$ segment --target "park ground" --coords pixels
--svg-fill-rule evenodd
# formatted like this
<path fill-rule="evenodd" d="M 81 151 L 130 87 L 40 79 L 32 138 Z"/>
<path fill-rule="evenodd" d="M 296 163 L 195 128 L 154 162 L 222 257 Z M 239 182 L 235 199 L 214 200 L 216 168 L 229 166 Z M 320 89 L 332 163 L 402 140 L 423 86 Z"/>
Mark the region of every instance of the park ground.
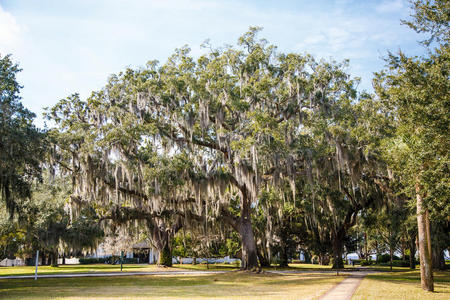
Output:
<path fill-rule="evenodd" d="M 153 265 L 124 265 L 124 272 L 164 272 L 164 274 L 129 276 L 100 277 L 52 278 L 40 278 L 36 281 L 29 279 L 0 279 L 0 299 L 149 299 L 153 298 L 174 299 L 198 299 L 203 298 L 230 299 L 318 299 L 350 275 L 344 272 L 339 273 L 328 271 L 329 267 L 301 264 L 293 264 L 288 268 L 279 269 L 275 268 L 266 269 L 262 274 L 256 274 L 238 271 L 234 265 L 209 265 L 209 271 L 230 271 L 225 273 L 205 274 L 176 274 L 177 271 L 206 271 L 206 265 L 176 265 L 171 268 L 159 268 Z M 387 268 L 379 267 L 365 277 L 351 299 L 450 299 L 450 271 L 435 272 L 435 293 L 424 292 L 420 287 L 420 275 L 418 270 L 396 267 L 392 273 Z M 39 275 L 104 272 L 120 272 L 120 266 L 102 265 L 67 265 L 56 268 L 48 267 L 39 267 Z M 0 268 L 0 276 L 23 275 L 34 275 L 34 267 Z M 167 275 L 167 271 L 175 273 Z"/>

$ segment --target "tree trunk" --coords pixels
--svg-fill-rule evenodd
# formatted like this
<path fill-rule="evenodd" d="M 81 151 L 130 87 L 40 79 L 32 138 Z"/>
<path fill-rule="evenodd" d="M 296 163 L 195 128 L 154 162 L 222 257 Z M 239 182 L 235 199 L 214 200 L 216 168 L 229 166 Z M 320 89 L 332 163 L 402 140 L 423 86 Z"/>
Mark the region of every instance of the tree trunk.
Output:
<path fill-rule="evenodd" d="M 406 253 L 405 249 L 406 249 L 404 240 L 402 237 L 401 246 L 401 253 L 402 261 L 406 261 L 406 255 L 405 251 Z"/>
<path fill-rule="evenodd" d="M 427 215 L 424 211 L 423 206 L 423 199 L 421 193 L 420 195 L 421 189 L 419 183 L 416 183 L 417 214 L 418 232 L 418 239 L 420 259 L 421 287 L 425 290 L 430 291 L 434 291 L 434 283 L 432 267 L 431 254 L 429 250 L 430 249 L 429 240 L 427 229 Z"/>
<path fill-rule="evenodd" d="M 41 264 L 42 266 L 46 265 L 46 258 L 45 253 L 46 252 L 42 251 L 41 256 Z"/>
<path fill-rule="evenodd" d="M 332 265 L 332 269 L 340 269 L 344 268 L 343 260 L 342 259 L 343 244 L 342 242 L 343 238 L 343 234 L 340 230 L 340 232 L 333 234 L 332 242 L 333 258 Z"/>
<path fill-rule="evenodd" d="M 446 269 L 444 255 L 444 250 L 436 244 L 433 248 L 432 251 L 432 265 L 433 269 L 438 270 L 444 270 Z"/>
<path fill-rule="evenodd" d="M 58 267 L 58 252 L 56 251 L 57 252 L 53 252 L 52 255 L 51 266 L 54 267 Z"/>
<path fill-rule="evenodd" d="M 305 263 L 310 264 L 311 262 L 311 255 L 309 251 L 305 251 L 303 252 L 304 254 Z"/>
<path fill-rule="evenodd" d="M 258 257 L 261 267 L 269 267 L 270 265 L 269 259 L 268 259 L 267 255 L 264 254 L 264 250 L 260 249 L 260 247 L 258 247 Z M 261 245 L 261 249 L 262 248 L 265 246 Z"/>
<path fill-rule="evenodd" d="M 368 248 L 367 232 L 364 232 L 365 249 L 365 257 L 366 261 L 369 261 Z"/>
<path fill-rule="evenodd" d="M 62 264 L 65 265 L 66 263 L 65 258 L 66 260 L 65 254 L 63 254 L 62 260 Z"/>
<path fill-rule="evenodd" d="M 167 242 L 161 249 L 158 249 L 159 251 L 158 265 L 170 267 L 172 266 L 172 252 Z"/>
<path fill-rule="evenodd" d="M 241 217 L 240 228 L 240 233 L 242 241 L 242 264 L 241 268 L 245 270 L 256 270 L 258 267 L 258 261 L 256 247 L 256 243 L 254 238 L 253 231 L 250 218 L 250 214 Z"/>
<path fill-rule="evenodd" d="M 284 245 L 281 246 L 280 256 L 280 260 L 279 267 L 288 267 L 288 251 L 286 246 Z"/>
<path fill-rule="evenodd" d="M 376 264 L 378 264 L 379 257 L 380 253 L 378 243 L 378 241 L 375 241 L 376 255 Z"/>
<path fill-rule="evenodd" d="M 393 249 L 392 244 L 389 245 L 390 261 L 390 270 L 392 273 L 393 267 Z"/>

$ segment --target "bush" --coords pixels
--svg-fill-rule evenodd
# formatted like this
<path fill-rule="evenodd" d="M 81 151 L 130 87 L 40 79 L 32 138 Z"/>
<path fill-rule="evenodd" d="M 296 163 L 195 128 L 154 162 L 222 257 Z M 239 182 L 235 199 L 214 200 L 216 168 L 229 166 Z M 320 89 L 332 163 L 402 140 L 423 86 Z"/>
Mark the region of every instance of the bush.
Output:
<path fill-rule="evenodd" d="M 356 265 L 360 265 L 363 260 L 359 259 L 350 259 L 351 262 L 350 265 L 352 264 Z"/>
<path fill-rule="evenodd" d="M 408 267 L 410 266 L 409 261 L 397 260 L 393 260 L 392 265 L 392 266 L 399 267 Z M 390 262 L 389 261 L 385 263 L 381 263 L 378 265 L 385 266 L 390 266 Z"/>
<path fill-rule="evenodd" d="M 370 261 L 362 260 L 360 263 L 361 266 L 367 266 L 372 265 L 372 261 Z"/>
<path fill-rule="evenodd" d="M 382 254 L 378 256 L 378 263 L 386 263 L 390 261 L 390 254 L 389 254 L 385 253 L 387 254 Z M 398 256 L 394 255 L 393 256 L 393 260 L 400 260 L 400 258 Z"/>

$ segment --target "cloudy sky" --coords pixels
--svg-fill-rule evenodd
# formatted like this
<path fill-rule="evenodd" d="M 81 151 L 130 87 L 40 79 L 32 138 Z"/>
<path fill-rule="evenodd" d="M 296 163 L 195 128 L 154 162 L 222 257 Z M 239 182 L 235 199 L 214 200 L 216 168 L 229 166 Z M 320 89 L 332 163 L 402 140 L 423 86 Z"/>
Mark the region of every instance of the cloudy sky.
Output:
<path fill-rule="evenodd" d="M 355 76 L 362 77 L 361 89 L 371 90 L 372 72 L 382 69 L 383 63 L 382 58 L 388 50 L 395 51 L 401 49 L 410 55 L 419 55 L 425 50 L 416 43 L 421 38 L 405 26 L 400 25 L 400 19 L 408 18 L 410 12 L 407 0 L 280 0 L 276 1 L 262 0 L 247 1 L 203 0 L 67 0 L 0 0 L 0 55 L 13 54 L 13 58 L 23 69 L 18 79 L 24 86 L 22 91 L 23 103 L 38 115 L 36 122 L 39 126 L 43 125 L 42 117 L 43 107 L 49 106 L 76 91 L 86 98 L 91 91 L 100 89 L 106 82 L 108 75 L 116 73 L 129 66 L 133 67 L 142 66 L 149 60 L 157 59 L 163 63 L 175 48 L 188 44 L 195 56 L 205 51 L 199 47 L 208 38 L 213 45 L 234 44 L 239 36 L 251 26 L 260 26 L 265 28 L 260 35 L 279 47 L 279 51 L 288 52 L 311 53 L 317 58 L 350 59 L 350 72 Z"/>

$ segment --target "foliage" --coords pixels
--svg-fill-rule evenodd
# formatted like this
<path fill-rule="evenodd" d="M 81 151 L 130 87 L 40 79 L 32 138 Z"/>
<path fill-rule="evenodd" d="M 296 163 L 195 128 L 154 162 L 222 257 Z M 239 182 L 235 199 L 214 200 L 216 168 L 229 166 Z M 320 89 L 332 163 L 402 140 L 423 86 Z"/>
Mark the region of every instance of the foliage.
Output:
<path fill-rule="evenodd" d="M 30 197 L 32 181 L 36 178 L 40 179 L 41 169 L 40 163 L 44 155 L 43 138 L 43 133 L 33 125 L 34 114 L 24 107 L 21 103 L 19 94 L 21 86 L 16 79 L 16 74 L 22 70 L 13 62 L 10 55 L 0 56 L 0 199 L 5 203 L 11 217 L 19 209 L 20 201 Z"/>

